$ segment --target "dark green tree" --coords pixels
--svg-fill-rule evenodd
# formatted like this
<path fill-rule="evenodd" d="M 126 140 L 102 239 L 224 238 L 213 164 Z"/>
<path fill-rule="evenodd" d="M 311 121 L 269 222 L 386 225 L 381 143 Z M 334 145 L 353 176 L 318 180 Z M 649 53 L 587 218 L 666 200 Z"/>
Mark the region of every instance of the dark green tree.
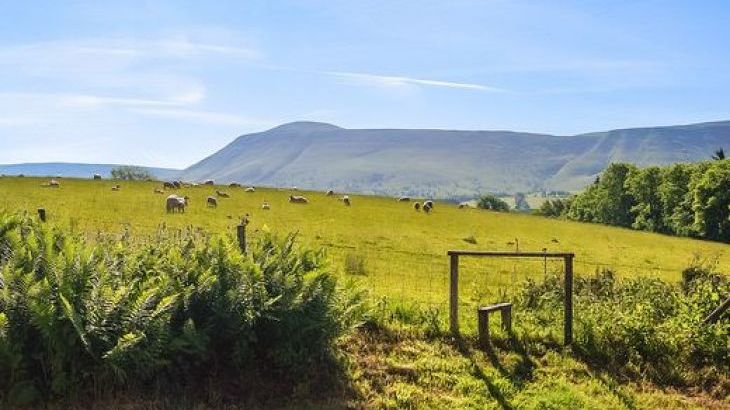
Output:
<path fill-rule="evenodd" d="M 717 150 L 716 149 L 714 156 L 713 154 L 712 159 L 717 160 L 723 160 L 727 157 L 725 157 L 724 149 L 722 147 Z"/>
<path fill-rule="evenodd" d="M 696 179 L 692 186 L 694 221 L 695 231 L 702 237 L 713 240 L 730 241 L 730 161 L 723 160 L 711 163 L 703 173 L 694 175 Z"/>
<path fill-rule="evenodd" d="M 112 179 L 127 180 L 152 180 L 153 178 L 149 171 L 143 168 L 134 166 L 119 166 L 112 169 L 111 173 Z"/>
<path fill-rule="evenodd" d="M 631 214 L 635 217 L 631 226 L 635 229 L 645 230 L 657 232 L 661 232 L 665 231 L 662 202 L 659 190 L 662 179 L 662 170 L 658 167 L 649 167 L 631 172 L 627 178 L 625 184 L 628 194 L 633 198 L 634 204 L 630 210 Z"/>
<path fill-rule="evenodd" d="M 490 194 L 485 194 L 480 197 L 477 204 L 478 208 L 484 209 L 502 212 L 509 212 L 509 206 L 506 202 L 495 196 Z"/>

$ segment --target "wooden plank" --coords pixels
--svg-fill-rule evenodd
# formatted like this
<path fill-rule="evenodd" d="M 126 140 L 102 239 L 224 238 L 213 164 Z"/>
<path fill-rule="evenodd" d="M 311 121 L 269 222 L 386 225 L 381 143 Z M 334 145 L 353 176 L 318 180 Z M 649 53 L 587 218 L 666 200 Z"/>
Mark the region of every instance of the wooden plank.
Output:
<path fill-rule="evenodd" d="M 534 257 L 561 258 L 574 257 L 574 253 L 556 252 L 503 252 L 481 251 L 455 250 L 450 250 L 446 253 L 450 256 L 474 256 L 497 257 L 519 257 L 536 258 Z"/>
<path fill-rule="evenodd" d="M 500 303 L 481 307 L 477 310 L 481 311 L 485 311 L 490 312 L 498 310 L 502 310 L 504 309 L 512 306 L 512 303 L 504 302 L 505 303 Z"/>
<path fill-rule="evenodd" d="M 458 298 L 458 284 L 459 276 L 458 271 L 459 259 L 459 255 L 450 255 L 450 324 L 451 332 L 455 335 L 459 335 Z"/>

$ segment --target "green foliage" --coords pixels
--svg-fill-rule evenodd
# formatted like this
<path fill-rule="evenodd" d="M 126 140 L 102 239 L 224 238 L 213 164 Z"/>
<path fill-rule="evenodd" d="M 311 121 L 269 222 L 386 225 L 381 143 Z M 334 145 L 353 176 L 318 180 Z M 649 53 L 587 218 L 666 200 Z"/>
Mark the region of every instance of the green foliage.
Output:
<path fill-rule="evenodd" d="M 152 180 L 153 178 L 149 171 L 145 170 L 144 168 L 132 166 L 119 166 L 111 169 L 111 175 L 113 179 L 123 180 L 138 181 L 145 181 Z"/>
<path fill-rule="evenodd" d="M 555 218 L 564 216 L 570 208 L 572 201 L 572 197 L 568 198 L 562 199 L 561 198 L 553 199 L 549 199 L 542 203 L 537 213 L 540 215 L 548 217 L 555 217 Z"/>
<path fill-rule="evenodd" d="M 509 212 L 509 206 L 506 202 L 495 196 L 490 194 L 483 194 L 478 200 L 477 204 L 478 208 L 495 211 L 502 212 Z"/>
<path fill-rule="evenodd" d="M 579 220 L 622 226 L 631 226 L 632 220 L 631 208 L 634 204 L 633 198 L 625 188 L 626 181 L 630 174 L 637 169 L 631 165 L 627 164 L 614 163 L 609 166 L 596 181 L 595 183 L 574 199 L 567 214 L 569 218 Z"/>
<path fill-rule="evenodd" d="M 726 276 L 715 273 L 706 265 L 696 264 L 685 270 L 682 283 L 672 284 L 654 278 L 646 277 L 618 281 L 611 271 L 600 271 L 593 276 L 576 278 L 574 283 L 575 329 L 575 348 L 581 357 L 599 367 L 630 378 L 647 379 L 663 385 L 690 385 L 705 384 L 704 388 L 708 388 L 730 372 L 730 348 L 727 343 L 730 332 L 730 322 L 723 321 L 710 325 L 703 325 L 702 320 L 730 294 L 730 282 Z M 559 322 L 563 283 L 560 275 L 548 275 L 544 280 L 527 282 L 520 296 L 520 303 L 525 305 L 531 316 L 551 318 L 554 323 Z M 722 381 L 717 388 L 722 389 Z"/>
<path fill-rule="evenodd" d="M 106 390 L 140 388 L 156 382 L 182 386 L 213 375 L 235 379 L 245 372 L 267 372 L 294 381 L 328 366 L 334 341 L 363 320 L 366 310 L 362 293 L 351 287 L 338 286 L 320 252 L 297 248 L 293 235 L 281 240 L 266 234 L 253 246 L 248 256 L 241 255 L 232 237 L 208 238 L 189 232 L 176 236 L 161 230 L 151 242 L 130 244 L 126 238 L 89 245 L 81 239 L 33 222 L 30 218 L 0 215 L 0 326 L 0 403 L 24 405 L 44 397 L 71 397 L 92 384 Z"/>
<path fill-rule="evenodd" d="M 686 236 L 692 236 L 730 243 L 730 161 L 726 160 L 691 164 L 679 164 L 667 167 L 652 167 L 641 169 L 625 164 L 611 164 L 596 182 L 572 201 L 566 214 L 570 219 L 630 227 L 637 229 Z M 541 213 L 553 217 L 556 213 L 554 204 L 546 204 Z"/>

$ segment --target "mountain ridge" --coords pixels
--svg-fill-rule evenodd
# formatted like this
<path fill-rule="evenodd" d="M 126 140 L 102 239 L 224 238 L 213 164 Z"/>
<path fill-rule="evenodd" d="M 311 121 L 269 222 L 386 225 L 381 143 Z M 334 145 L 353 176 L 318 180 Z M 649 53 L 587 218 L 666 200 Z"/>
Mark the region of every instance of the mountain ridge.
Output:
<path fill-rule="evenodd" d="M 497 131 L 424 129 L 348 129 L 325 123 L 297 122 L 282 125 L 269 130 L 240 136 L 220 150 L 181 172 L 182 177 L 189 179 L 213 179 L 223 183 L 235 181 L 252 184 L 299 187 L 380 194 L 443 197 L 469 197 L 484 191 L 501 192 L 552 190 L 576 191 L 587 185 L 611 162 L 631 162 L 641 166 L 706 160 L 716 148 L 730 145 L 730 120 L 714 122 L 653 127 L 628 128 L 571 135 L 559 135 L 501 130 Z"/>
<path fill-rule="evenodd" d="M 158 179 L 213 180 L 219 183 L 239 182 L 244 184 L 302 188 L 374 194 L 424 196 L 439 198 L 468 198 L 484 192 L 523 192 L 548 190 L 577 191 L 591 183 L 600 172 L 612 162 L 629 162 L 643 166 L 707 160 L 716 149 L 730 146 L 730 120 L 668 126 L 627 128 L 570 135 L 559 135 L 502 130 L 392 129 L 350 129 L 327 123 L 308 121 L 298 121 L 280 125 L 271 129 L 238 136 L 219 150 L 183 170 L 148 168 Z M 35 174 L 54 175 L 89 177 L 93 173 L 107 174 L 114 165 L 103 164 L 35 163 Z M 0 173 L 34 175 L 33 164 L 0 165 Z M 74 168 L 70 174 L 65 174 L 64 166 Z"/>

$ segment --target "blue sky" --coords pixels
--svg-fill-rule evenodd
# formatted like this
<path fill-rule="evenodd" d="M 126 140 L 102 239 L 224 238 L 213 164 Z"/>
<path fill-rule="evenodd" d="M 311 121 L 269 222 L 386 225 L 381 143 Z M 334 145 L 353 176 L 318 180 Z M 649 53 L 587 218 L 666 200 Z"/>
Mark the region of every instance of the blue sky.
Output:
<path fill-rule="evenodd" d="M 730 1 L 460 1 L 240 1 L 236 1 L 18 2 L 3 2 L 0 15 L 0 163 L 54 161 L 109 162 L 178 167 L 188 166 L 240 135 L 296 120 L 324 121 L 351 128 L 413 128 L 502 129 L 568 134 L 635 126 L 664 125 L 730 119 Z"/>

